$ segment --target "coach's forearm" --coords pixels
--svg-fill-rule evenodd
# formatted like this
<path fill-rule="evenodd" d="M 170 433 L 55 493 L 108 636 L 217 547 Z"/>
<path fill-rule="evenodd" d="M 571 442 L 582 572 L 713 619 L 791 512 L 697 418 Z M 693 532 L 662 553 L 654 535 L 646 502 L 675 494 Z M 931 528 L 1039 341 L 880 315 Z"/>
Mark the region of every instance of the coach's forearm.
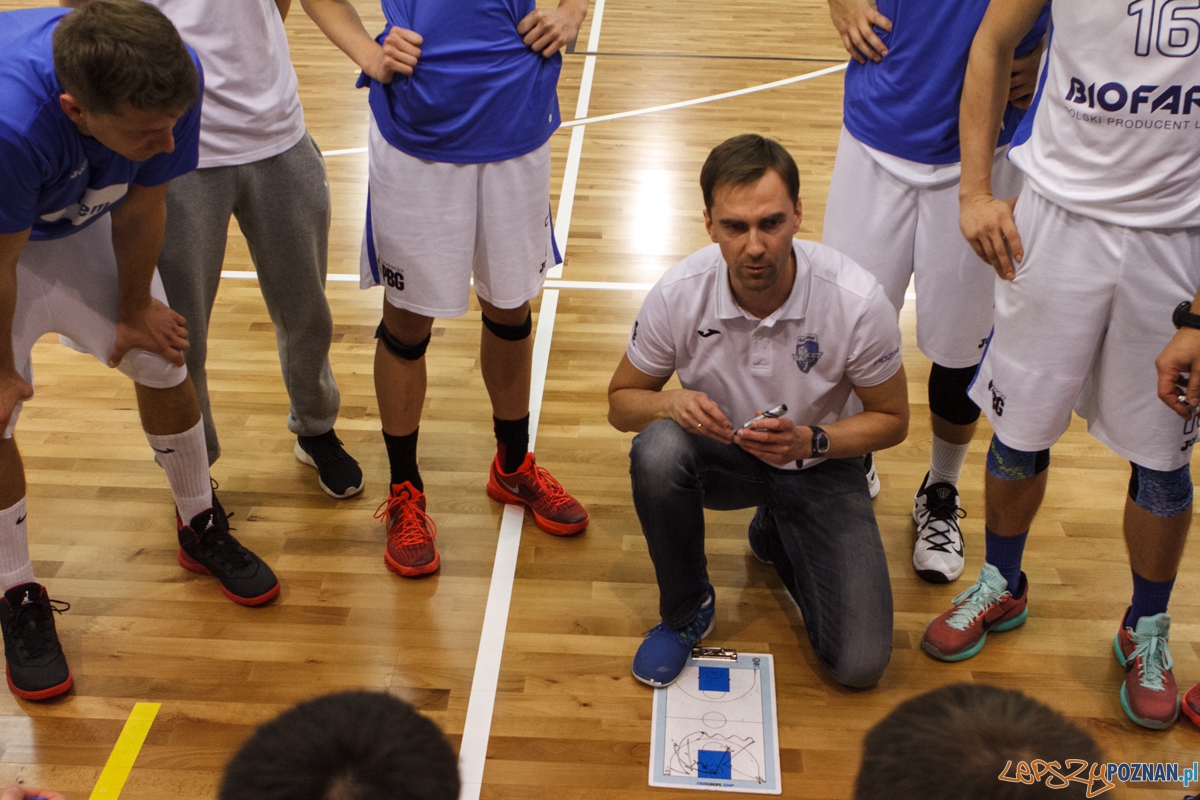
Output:
<path fill-rule="evenodd" d="M 683 390 L 656 391 L 637 388 L 626 388 L 610 392 L 608 420 L 613 427 L 622 432 L 639 432 L 654 422 L 663 419 L 672 418 L 670 408 L 673 395 Z"/>
<path fill-rule="evenodd" d="M 905 440 L 908 430 L 908 414 L 871 411 L 865 411 L 822 427 L 830 438 L 830 449 L 826 456 L 833 458 L 847 458 L 859 456 L 896 446 Z"/>
<path fill-rule="evenodd" d="M 882 383 L 872 387 L 856 387 L 856 392 L 864 408 L 862 412 L 824 427 L 830 438 L 830 457 L 851 457 L 892 447 L 902 442 L 907 436 L 910 411 L 908 400 L 906 371 L 902 365 L 892 376 Z"/>

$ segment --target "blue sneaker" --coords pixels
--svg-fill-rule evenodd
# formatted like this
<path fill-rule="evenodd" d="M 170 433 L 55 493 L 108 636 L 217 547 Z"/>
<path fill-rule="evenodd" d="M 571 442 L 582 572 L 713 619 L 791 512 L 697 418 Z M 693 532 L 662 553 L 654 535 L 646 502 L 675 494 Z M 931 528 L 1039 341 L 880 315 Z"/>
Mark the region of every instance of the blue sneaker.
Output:
<path fill-rule="evenodd" d="M 772 530 L 775 526 L 774 518 L 767 506 L 763 505 L 758 507 L 755 515 L 748 526 L 748 541 L 753 554 L 761 562 L 768 565 L 773 564 L 766 542 L 767 536 L 772 534 L 778 536 L 777 532 Z"/>
<path fill-rule="evenodd" d="M 637 680 L 652 687 L 665 687 L 674 682 L 682 671 L 693 647 L 710 634 L 715 622 L 715 597 L 711 586 L 707 598 L 696 618 L 682 629 L 672 628 L 661 622 L 647 633 L 633 660 L 632 673 Z"/>

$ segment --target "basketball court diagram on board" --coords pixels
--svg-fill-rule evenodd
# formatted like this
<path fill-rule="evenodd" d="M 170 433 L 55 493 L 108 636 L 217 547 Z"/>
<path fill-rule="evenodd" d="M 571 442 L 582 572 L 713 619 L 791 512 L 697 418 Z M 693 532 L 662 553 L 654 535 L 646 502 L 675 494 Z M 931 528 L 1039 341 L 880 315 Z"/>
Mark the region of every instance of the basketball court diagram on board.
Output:
<path fill-rule="evenodd" d="M 775 708 L 773 662 L 769 654 L 742 654 L 719 648 L 696 648 L 679 678 L 668 687 L 654 690 L 652 744 L 649 784 L 655 786 L 766 794 L 781 794 L 778 736 Z"/>

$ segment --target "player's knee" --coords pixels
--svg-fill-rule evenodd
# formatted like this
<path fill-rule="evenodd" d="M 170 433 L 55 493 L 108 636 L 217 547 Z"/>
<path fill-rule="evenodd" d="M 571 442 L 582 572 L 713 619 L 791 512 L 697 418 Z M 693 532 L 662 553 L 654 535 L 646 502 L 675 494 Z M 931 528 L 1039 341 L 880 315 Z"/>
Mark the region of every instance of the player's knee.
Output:
<path fill-rule="evenodd" d="M 1186 464 L 1176 470 L 1166 471 L 1155 470 L 1133 463 L 1129 485 L 1129 496 L 1137 506 L 1160 518 L 1176 517 L 1186 512 L 1192 502 L 1193 494 L 1193 487 L 1190 475 L 1190 466 Z"/>
<path fill-rule="evenodd" d="M 423 358 L 431 339 L 432 333 L 430 332 L 419 342 L 415 344 L 407 344 L 397 337 L 389 330 L 384 321 L 381 321 L 374 335 L 391 354 L 403 360 L 410 361 L 416 361 Z"/>
<path fill-rule="evenodd" d="M 967 396 L 967 391 L 977 371 L 977 366 L 962 368 L 948 368 L 934 363 L 931 368 L 928 386 L 928 393 L 930 409 L 933 414 L 955 425 L 971 425 L 980 417 L 980 408 Z"/>
<path fill-rule="evenodd" d="M 986 462 L 988 473 L 1003 481 L 1016 481 L 1034 477 L 1047 469 L 1050 462 L 1050 452 L 1049 448 L 1039 451 L 1022 451 L 1008 447 L 994 435 L 990 443 Z"/>
<path fill-rule="evenodd" d="M 524 340 L 529 337 L 532 331 L 532 316 L 531 311 L 527 311 L 524 322 L 517 325 L 505 325 L 491 319 L 486 313 L 482 314 L 482 322 L 484 327 L 499 339 L 512 342 Z"/>
<path fill-rule="evenodd" d="M 177 365 L 159 355 L 143 350 L 135 350 L 127 353 L 119 364 L 117 369 L 138 384 L 154 389 L 171 389 L 181 384 L 188 376 L 186 365 Z"/>

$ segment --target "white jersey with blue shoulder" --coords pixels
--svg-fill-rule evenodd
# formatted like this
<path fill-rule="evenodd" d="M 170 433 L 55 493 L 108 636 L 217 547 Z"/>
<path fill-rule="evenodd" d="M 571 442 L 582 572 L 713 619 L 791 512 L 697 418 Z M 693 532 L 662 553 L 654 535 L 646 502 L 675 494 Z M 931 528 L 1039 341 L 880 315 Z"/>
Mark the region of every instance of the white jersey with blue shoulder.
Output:
<path fill-rule="evenodd" d="M 1027 175 L 1030 188 L 1073 213 L 1133 228 L 1179 228 L 1200 226 L 1200 3 L 1195 0 L 1054 0 L 1051 42 L 1034 104 L 1013 140 L 1009 158 Z"/>

